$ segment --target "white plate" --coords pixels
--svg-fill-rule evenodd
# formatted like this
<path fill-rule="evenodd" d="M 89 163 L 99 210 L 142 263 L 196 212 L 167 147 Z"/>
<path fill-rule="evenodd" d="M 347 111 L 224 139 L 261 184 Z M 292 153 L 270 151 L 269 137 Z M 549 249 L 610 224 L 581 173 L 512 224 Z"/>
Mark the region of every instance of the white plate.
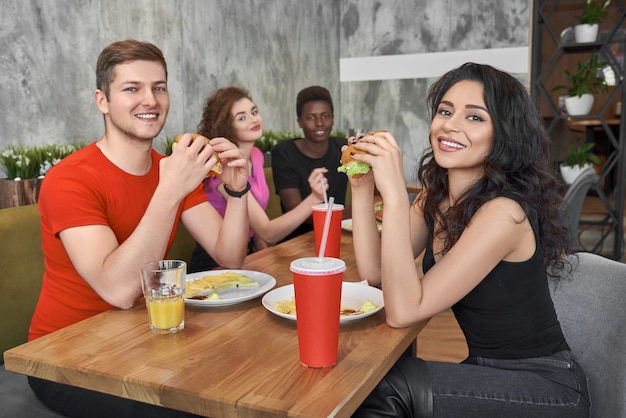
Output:
<path fill-rule="evenodd" d="M 224 306 L 233 305 L 259 297 L 274 287 L 276 283 L 275 278 L 267 274 L 261 272 L 246 270 L 213 270 L 188 274 L 185 281 L 190 282 L 199 279 L 205 276 L 219 275 L 229 271 L 242 274 L 257 282 L 260 285 L 248 289 L 242 288 L 235 291 L 226 290 L 220 293 L 221 299 L 215 300 L 210 300 L 206 299 L 202 300 L 185 298 L 187 304 L 199 306 Z"/>
<path fill-rule="evenodd" d="M 341 308 L 350 308 L 358 310 L 367 299 L 379 307 L 375 310 L 370 312 L 355 315 L 345 316 L 340 316 L 340 323 L 344 323 L 361 319 L 374 314 L 382 309 L 384 305 L 382 291 L 377 288 L 359 283 L 349 282 L 343 282 L 342 287 L 342 293 Z M 294 295 L 293 284 L 280 287 L 271 291 L 263 296 L 262 303 L 265 308 L 276 315 L 288 319 L 295 320 L 297 315 L 287 314 L 277 311 L 274 307 L 276 302 L 290 300 Z"/>
<path fill-rule="evenodd" d="M 346 219 L 342 220 L 342 229 L 349 232 L 352 232 L 352 219 Z M 379 234 L 382 230 L 382 225 L 381 223 L 377 221 L 378 230 Z"/>

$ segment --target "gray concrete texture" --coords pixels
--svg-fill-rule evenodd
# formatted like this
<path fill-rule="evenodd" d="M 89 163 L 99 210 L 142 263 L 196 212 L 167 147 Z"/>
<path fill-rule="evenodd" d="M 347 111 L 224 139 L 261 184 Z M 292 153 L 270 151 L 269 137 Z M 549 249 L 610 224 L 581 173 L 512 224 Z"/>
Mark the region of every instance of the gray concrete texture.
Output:
<path fill-rule="evenodd" d="M 298 130 L 295 112 L 295 98 L 299 89 L 316 83 L 329 88 L 335 103 L 335 130 L 358 126 L 393 131 L 405 153 L 405 176 L 410 180 L 415 162 L 426 145 L 429 124 L 424 95 L 433 80 L 428 79 L 340 82 L 339 62 L 341 58 L 527 46 L 530 16 L 530 2 L 526 0 L 230 0 L 135 0 L 0 0 L 0 150 L 9 144 L 35 144 L 92 142 L 103 134 L 103 120 L 93 102 L 96 59 L 102 48 L 114 41 L 130 38 L 149 41 L 162 48 L 168 63 L 171 108 L 168 120 L 157 141 L 184 131 L 194 131 L 199 121 L 203 102 L 212 91 L 229 84 L 239 84 L 249 89 L 263 116 L 266 130 Z"/>

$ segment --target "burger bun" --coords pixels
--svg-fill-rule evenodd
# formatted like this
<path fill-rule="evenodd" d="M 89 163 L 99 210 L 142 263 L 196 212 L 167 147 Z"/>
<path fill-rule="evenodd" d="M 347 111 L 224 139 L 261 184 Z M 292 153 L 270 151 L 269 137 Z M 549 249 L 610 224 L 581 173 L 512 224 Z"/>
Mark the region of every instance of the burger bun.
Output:
<path fill-rule="evenodd" d="M 218 159 L 217 163 L 213 166 L 207 175 L 207 177 L 211 177 L 216 176 L 222 173 L 223 171 L 223 167 L 219 159 L 219 158 L 218 154 L 214 152 L 213 155 L 215 155 Z M 184 134 L 178 134 L 175 138 L 175 142 L 178 143 L 182 138 Z M 191 133 L 192 136 L 194 140 L 203 135 L 201 135 L 197 133 Z M 209 145 L 209 139 L 205 137 L 204 136 L 205 142 L 205 144 Z"/>

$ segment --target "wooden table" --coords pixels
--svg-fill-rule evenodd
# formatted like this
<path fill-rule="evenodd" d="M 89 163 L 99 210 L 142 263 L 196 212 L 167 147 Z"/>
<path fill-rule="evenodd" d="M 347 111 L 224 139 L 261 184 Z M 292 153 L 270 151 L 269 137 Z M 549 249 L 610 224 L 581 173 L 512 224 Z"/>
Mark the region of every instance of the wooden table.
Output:
<path fill-rule="evenodd" d="M 406 185 L 406 189 L 408 194 L 416 194 L 420 192 L 421 190 L 421 186 L 416 183 L 411 183 L 413 184 L 408 184 Z"/>
<path fill-rule="evenodd" d="M 412 344 L 425 324 L 421 323 L 404 329 L 395 329 L 386 325 L 383 310 L 372 316 L 341 325 L 338 364 L 327 369 L 310 369 L 299 363 L 296 325 L 294 321 L 278 317 L 266 310 L 258 299 L 227 307 L 203 308 L 187 306 L 184 330 L 177 334 L 160 335 L 149 332 L 147 315 L 143 300 L 130 310 L 111 310 L 4 352 L 5 368 L 12 371 L 206 416 L 272 417 L 281 416 L 313 417 L 334 416 L 349 417 L 405 350 Z M 277 287 L 292 283 L 289 263 L 295 258 L 315 255 L 312 232 L 250 255 L 242 268 L 268 273 L 277 279 Z M 347 265 L 344 280 L 358 282 L 351 233 L 343 232 L 341 254 Z"/>

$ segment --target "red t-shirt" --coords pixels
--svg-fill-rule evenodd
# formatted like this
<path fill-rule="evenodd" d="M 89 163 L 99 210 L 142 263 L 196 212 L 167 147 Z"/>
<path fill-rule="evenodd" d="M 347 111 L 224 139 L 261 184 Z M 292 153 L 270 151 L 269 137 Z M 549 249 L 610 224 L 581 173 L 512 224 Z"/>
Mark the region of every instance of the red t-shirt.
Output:
<path fill-rule="evenodd" d="M 126 173 L 106 158 L 94 143 L 65 158 L 50 170 L 42 183 L 38 203 L 41 216 L 41 228 L 45 270 L 40 294 L 29 330 L 29 341 L 114 307 L 104 301 L 78 273 L 71 262 L 59 237 L 59 232 L 71 227 L 91 225 L 107 225 L 113 230 L 120 244 L 132 234 L 144 214 L 158 183 L 159 175 L 159 160 L 165 157 L 152 150 L 152 168 L 145 176 L 137 176 Z M 206 201 L 201 185 L 185 198 L 178 209 L 177 221 L 184 210 Z M 175 222 L 167 248 L 168 252 L 176 233 L 178 222 Z M 129 274 L 129 280 L 138 280 L 137 274 Z"/>

